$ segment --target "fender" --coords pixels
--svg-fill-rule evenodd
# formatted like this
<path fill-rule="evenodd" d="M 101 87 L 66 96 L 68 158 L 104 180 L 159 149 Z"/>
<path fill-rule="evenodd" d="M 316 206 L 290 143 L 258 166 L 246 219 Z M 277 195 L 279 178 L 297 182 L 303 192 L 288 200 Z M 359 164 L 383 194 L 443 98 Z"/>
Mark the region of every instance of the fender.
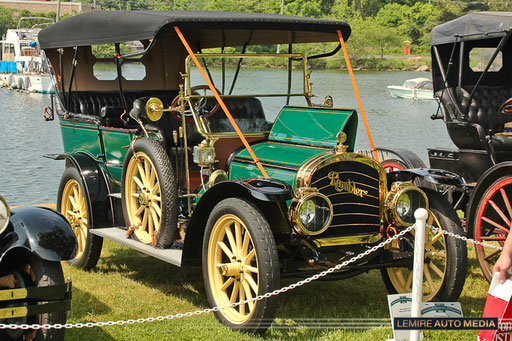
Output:
<path fill-rule="evenodd" d="M 481 199 L 484 192 L 488 189 L 491 184 L 499 178 L 505 176 L 512 177 L 512 161 L 508 161 L 506 162 L 502 162 L 495 165 L 488 169 L 480 178 L 476 186 L 471 193 L 471 195 L 466 211 L 466 221 L 468 237 L 473 238 L 473 230 L 474 226 L 473 222 L 475 218 L 476 209 Z"/>
<path fill-rule="evenodd" d="M 376 148 L 381 164 L 384 160 L 396 159 L 403 162 L 409 168 L 425 168 L 426 166 L 422 160 L 413 152 L 405 149 L 395 148 Z M 374 158 L 372 150 L 368 149 L 369 150 L 359 150 L 355 152 L 361 154 L 368 156 L 369 158 Z"/>
<path fill-rule="evenodd" d="M 9 266 L 10 261 L 15 261 L 19 254 L 27 251 L 47 261 L 60 261 L 74 259 L 77 246 L 77 242 L 76 237 L 71 227 L 63 215 L 47 208 L 37 207 L 21 207 L 12 210 L 9 225 L 2 237 L 1 244 L 1 249 L 0 264 Z"/>
<path fill-rule="evenodd" d="M 433 169 L 418 168 L 416 169 L 407 169 L 388 173 L 387 178 L 389 184 L 396 181 L 410 181 L 419 180 L 420 187 L 426 187 L 431 188 L 433 184 L 437 187 L 438 185 L 443 186 L 461 186 L 465 184 L 464 179 L 455 173 L 443 170 Z"/>
<path fill-rule="evenodd" d="M 286 228 L 289 221 L 282 211 L 287 208 L 286 201 L 292 199 L 294 196 L 291 186 L 279 180 L 272 179 L 268 180 L 264 179 L 251 179 L 247 180 L 240 180 L 220 182 L 205 192 L 195 207 L 191 218 L 188 225 L 183 250 L 182 265 L 200 265 L 203 245 L 203 237 L 205 229 L 210 213 L 218 202 L 224 199 L 231 197 L 243 198 L 255 204 L 262 212 L 269 221 L 280 221 L 280 224 L 271 224 Z M 287 210 L 283 211 L 287 214 Z"/>
<path fill-rule="evenodd" d="M 100 165 L 99 162 L 89 155 L 80 151 L 72 154 L 66 153 L 51 157 L 56 160 L 66 160 L 66 167 L 74 167 L 78 170 L 85 188 L 84 193 L 90 213 L 90 228 L 97 228 L 114 226 L 116 221 L 113 199 L 110 195 L 112 192 L 110 185 L 109 179 L 104 170 Z"/>

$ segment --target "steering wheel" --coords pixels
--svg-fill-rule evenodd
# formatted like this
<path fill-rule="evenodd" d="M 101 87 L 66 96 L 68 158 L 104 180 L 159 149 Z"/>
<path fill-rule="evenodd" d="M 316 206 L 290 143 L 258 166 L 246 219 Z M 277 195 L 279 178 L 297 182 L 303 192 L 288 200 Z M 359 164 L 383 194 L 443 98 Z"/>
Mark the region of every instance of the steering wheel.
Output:
<path fill-rule="evenodd" d="M 212 109 L 212 102 L 208 100 L 211 98 L 192 98 L 191 103 L 195 111 L 201 116 L 208 118 L 214 114 L 220 108 L 220 104 L 215 100 L 215 104 Z M 171 111 L 172 117 L 176 120 L 180 122 L 182 121 L 182 117 L 183 115 L 187 118 L 184 120 L 188 123 L 194 122 L 192 111 L 190 107 L 186 103 L 186 108 L 183 113 L 181 110 L 177 110 Z M 192 92 L 196 91 L 204 90 L 205 92 L 211 88 L 207 85 L 199 85 L 191 88 Z M 177 106 L 179 99 L 179 95 L 172 100 L 171 106 L 173 107 Z M 220 94 L 222 93 L 218 90 L 214 89 Z"/>
<path fill-rule="evenodd" d="M 507 114 L 512 113 L 512 98 L 510 98 L 504 102 L 499 108 L 499 112 L 505 114 Z"/>

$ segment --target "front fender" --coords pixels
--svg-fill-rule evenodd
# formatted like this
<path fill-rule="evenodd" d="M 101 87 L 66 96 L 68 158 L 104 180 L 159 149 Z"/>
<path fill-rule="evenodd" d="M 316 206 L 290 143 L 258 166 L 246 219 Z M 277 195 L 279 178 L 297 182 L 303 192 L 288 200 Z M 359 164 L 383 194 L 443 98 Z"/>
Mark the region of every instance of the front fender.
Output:
<path fill-rule="evenodd" d="M 430 185 L 439 186 L 437 185 L 446 186 L 460 186 L 465 184 L 464 179 L 455 173 L 443 170 L 437 169 L 415 168 L 417 169 L 406 169 L 388 173 L 387 178 L 389 186 L 394 182 L 399 181 L 410 181 L 419 180 L 421 187 L 432 187 Z"/>
<path fill-rule="evenodd" d="M 77 241 L 74 233 L 66 219 L 60 214 L 47 208 L 37 207 L 21 207 L 12 210 L 8 229 L 4 233 L 2 237 L 2 246 L 0 258 L 0 265 L 7 259 L 21 249 L 23 249 L 47 261 L 59 261 L 71 259 L 75 257 L 77 246 Z"/>
<path fill-rule="evenodd" d="M 203 236 L 210 213 L 218 202 L 224 199 L 231 197 L 243 198 L 249 200 L 259 207 L 262 212 L 268 220 L 283 220 L 281 209 L 282 204 L 286 208 L 286 201 L 292 199 L 294 195 L 291 186 L 279 180 L 271 179 L 249 179 L 247 180 L 240 180 L 220 182 L 205 192 L 195 207 L 191 218 L 187 227 L 187 232 L 184 244 L 182 260 L 182 265 L 189 264 L 200 264 Z"/>

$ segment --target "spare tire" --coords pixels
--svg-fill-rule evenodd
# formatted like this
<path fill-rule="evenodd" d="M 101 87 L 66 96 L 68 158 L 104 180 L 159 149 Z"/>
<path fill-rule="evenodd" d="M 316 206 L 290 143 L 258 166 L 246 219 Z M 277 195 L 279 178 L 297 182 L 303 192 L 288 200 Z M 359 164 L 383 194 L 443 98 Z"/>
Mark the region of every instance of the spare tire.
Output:
<path fill-rule="evenodd" d="M 178 199 L 176 181 L 174 170 L 166 152 L 159 142 L 148 138 L 139 138 L 132 145 L 126 156 L 123 169 L 122 182 L 122 203 L 125 222 L 133 231 L 134 238 L 146 244 L 151 243 L 160 248 L 167 248 L 171 246 L 177 234 Z"/>

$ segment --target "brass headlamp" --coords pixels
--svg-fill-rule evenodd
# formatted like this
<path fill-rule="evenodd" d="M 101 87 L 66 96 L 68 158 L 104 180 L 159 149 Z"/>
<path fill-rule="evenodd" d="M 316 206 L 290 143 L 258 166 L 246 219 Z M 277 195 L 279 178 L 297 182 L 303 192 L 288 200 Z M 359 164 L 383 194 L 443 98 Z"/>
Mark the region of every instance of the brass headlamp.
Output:
<path fill-rule="evenodd" d="M 214 164 L 216 155 L 214 145 L 210 144 L 209 140 L 203 140 L 201 143 L 193 148 L 193 161 L 197 164 L 202 167 L 207 167 Z"/>
<path fill-rule="evenodd" d="M 410 182 L 396 182 L 392 184 L 391 189 L 386 198 L 386 213 L 389 221 L 393 221 L 403 226 L 407 227 L 412 225 L 415 223 L 414 212 L 419 208 L 423 208 L 428 209 L 428 200 L 426 194 L 420 189 Z"/>
<path fill-rule="evenodd" d="M 290 218 L 299 233 L 309 235 L 317 235 L 325 231 L 329 226 L 333 217 L 333 206 L 329 199 L 315 188 L 302 188 L 297 191 L 297 197 L 292 200 L 289 209 Z"/>

